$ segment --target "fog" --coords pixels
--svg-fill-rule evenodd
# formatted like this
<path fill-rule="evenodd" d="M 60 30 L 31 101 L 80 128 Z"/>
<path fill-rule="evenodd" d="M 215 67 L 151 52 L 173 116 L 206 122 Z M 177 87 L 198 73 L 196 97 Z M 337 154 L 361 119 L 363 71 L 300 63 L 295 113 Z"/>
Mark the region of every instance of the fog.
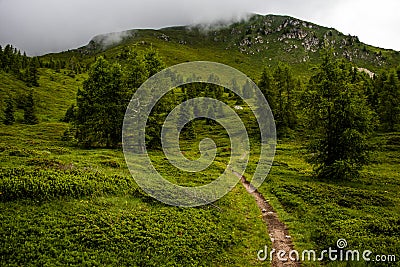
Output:
<path fill-rule="evenodd" d="M 245 18 L 250 13 L 289 15 L 329 27 L 333 27 L 347 34 L 358 35 L 363 42 L 382 47 L 400 50 L 400 39 L 397 28 L 400 24 L 400 20 L 396 13 L 400 8 L 400 1 L 390 0 L 374 1 L 348 0 L 325 1 L 315 0 L 308 1 L 302 0 L 281 0 L 277 1 L 255 0 L 242 1 L 232 0 L 200 0 L 149 0 L 145 1 L 131 0 L 86 0 L 82 1 L 74 0 L 0 0 L 0 45 L 10 43 L 31 55 L 40 55 L 45 53 L 62 51 L 79 47 L 86 44 L 95 36 L 101 34 L 143 28 L 159 28 L 169 26 L 199 24 L 209 25 L 217 21 L 229 22 Z M 124 37 L 119 34 L 113 34 L 106 41 L 110 43 L 117 42 Z"/>

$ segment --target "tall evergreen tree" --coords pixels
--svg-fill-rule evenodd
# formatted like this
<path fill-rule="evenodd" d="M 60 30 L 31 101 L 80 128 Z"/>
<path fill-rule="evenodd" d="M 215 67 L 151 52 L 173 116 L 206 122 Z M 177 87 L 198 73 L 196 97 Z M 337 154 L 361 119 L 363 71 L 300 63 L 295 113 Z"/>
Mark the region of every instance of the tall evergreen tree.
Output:
<path fill-rule="evenodd" d="M 144 58 L 145 65 L 148 72 L 149 77 L 153 76 L 154 75 L 165 68 L 166 66 L 161 57 L 159 56 L 158 51 L 152 48 L 145 51 Z"/>
<path fill-rule="evenodd" d="M 294 103 L 294 91 L 299 91 L 299 82 L 294 77 L 288 65 L 280 64 L 273 70 L 272 75 L 265 67 L 258 85 L 268 102 L 274 115 L 278 132 L 280 135 L 285 134 L 290 129 L 294 130 L 297 124 L 296 107 Z"/>
<path fill-rule="evenodd" d="M 38 79 L 39 77 L 37 68 L 38 63 L 37 58 L 32 58 L 29 60 L 29 64 L 27 70 L 26 69 L 25 79 L 27 86 L 31 87 L 34 86 L 39 86 Z"/>
<path fill-rule="evenodd" d="M 178 128 L 179 131 L 180 126 L 183 126 L 181 133 L 181 136 L 185 139 L 189 139 L 189 140 L 193 139 L 197 136 L 196 135 L 192 121 L 189 121 L 192 111 L 190 107 L 186 104 L 184 102 L 180 108 L 177 124 Z"/>
<path fill-rule="evenodd" d="M 251 99 L 254 95 L 253 87 L 251 85 L 249 81 L 250 80 L 246 80 L 246 83 L 244 84 L 242 89 L 244 98 L 247 99 Z"/>
<path fill-rule="evenodd" d="M 4 115 L 4 119 L 3 123 L 6 125 L 12 125 L 15 121 L 14 112 L 15 112 L 14 108 L 14 104 L 12 99 L 11 97 L 7 97 L 5 101 L 6 106 L 5 108 Z"/>
<path fill-rule="evenodd" d="M 211 117 L 215 117 L 216 113 L 216 108 L 214 104 L 214 102 L 210 103 L 208 103 L 207 115 L 206 122 L 207 125 L 215 125 L 216 123 L 216 121 Z"/>
<path fill-rule="evenodd" d="M 231 94 L 234 98 L 236 100 L 235 104 L 238 105 L 244 105 L 244 103 L 243 98 L 239 96 L 242 92 L 242 88 L 239 85 L 236 79 L 234 77 L 231 81 L 231 88 L 235 90 L 238 94 L 237 95 L 232 92 Z"/>
<path fill-rule="evenodd" d="M 260 80 L 258 84 L 258 87 L 265 97 L 270 107 L 273 111 L 275 110 L 277 105 L 276 102 L 276 93 L 274 89 L 273 91 L 273 81 L 270 73 L 268 69 L 264 68 L 263 72 L 262 72 Z"/>
<path fill-rule="evenodd" d="M 0 46 L 0 70 L 3 69 L 3 64 L 4 58 L 3 49 L 1 45 Z"/>
<path fill-rule="evenodd" d="M 74 122 L 75 118 L 75 112 L 76 114 L 75 106 L 73 103 L 67 110 L 64 116 L 61 121 L 64 122 L 68 123 L 73 122 Z"/>
<path fill-rule="evenodd" d="M 25 102 L 24 111 L 24 123 L 33 125 L 34 124 L 38 124 L 39 122 L 39 121 L 36 115 L 35 106 L 33 95 L 33 91 L 31 90 L 26 98 Z"/>
<path fill-rule="evenodd" d="M 149 71 L 149 67 L 150 63 L 146 63 L 143 55 L 138 53 L 137 51 L 133 49 L 127 55 L 127 63 L 124 74 L 124 86 L 128 87 L 129 99 L 133 95 L 136 90 L 143 84 L 150 75 Z M 151 57 L 148 57 L 149 61 Z M 153 67 L 157 69 L 159 67 Z"/>
<path fill-rule="evenodd" d="M 396 73 L 397 72 L 393 71 L 389 73 L 388 79 L 383 82 L 383 86 L 381 91 L 379 94 L 379 106 L 378 110 L 380 115 L 381 123 L 384 130 L 388 131 L 392 131 L 397 130 L 398 126 L 400 123 L 400 83 Z"/>
<path fill-rule="evenodd" d="M 83 82 L 83 89 L 79 89 L 77 95 L 77 111 L 75 121 L 75 125 L 77 130 L 76 137 L 81 144 L 85 146 L 97 146 L 116 147 L 121 140 L 123 118 L 126 107 L 125 95 L 126 93 L 122 85 L 122 71 L 120 65 L 116 64 L 111 64 L 102 57 L 99 57 L 89 71 L 89 78 Z"/>
<path fill-rule="evenodd" d="M 305 96 L 303 105 L 307 120 L 307 125 L 310 141 L 309 146 L 309 150 L 313 155 L 310 160 L 314 164 L 317 175 L 322 178 L 339 179 L 350 179 L 358 175 L 359 171 L 367 161 L 368 157 L 368 148 L 366 141 L 374 126 L 373 121 L 373 114 L 368 105 L 360 83 L 352 84 L 351 81 L 352 76 L 347 70 L 340 68 L 338 62 L 334 60 L 331 51 L 325 51 L 322 55 L 322 63 L 319 67 L 317 72 L 311 77 Z"/>

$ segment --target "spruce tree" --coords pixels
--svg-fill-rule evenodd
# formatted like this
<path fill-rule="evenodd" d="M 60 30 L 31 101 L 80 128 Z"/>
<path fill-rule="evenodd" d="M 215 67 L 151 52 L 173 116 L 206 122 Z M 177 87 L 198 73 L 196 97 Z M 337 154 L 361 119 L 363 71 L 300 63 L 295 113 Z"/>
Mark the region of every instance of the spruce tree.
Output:
<path fill-rule="evenodd" d="M 251 85 L 249 81 L 250 80 L 246 80 L 246 83 L 244 84 L 242 89 L 243 93 L 243 97 L 246 99 L 251 99 L 254 95 L 253 87 Z"/>
<path fill-rule="evenodd" d="M 316 173 L 320 178 L 339 179 L 350 179 L 357 176 L 363 165 L 367 163 L 368 157 L 368 146 L 366 141 L 374 126 L 373 114 L 368 105 L 365 97 L 362 83 L 351 84 L 352 75 L 345 69 L 340 68 L 338 63 L 334 60 L 331 51 L 325 51 L 322 55 L 322 63 L 310 80 L 304 98 L 303 106 L 307 121 L 307 125 L 309 137 L 309 151 L 311 154 L 310 162 L 314 164 Z"/>
<path fill-rule="evenodd" d="M 83 82 L 83 89 L 78 89 L 77 100 L 77 110 L 75 118 L 75 125 L 77 130 L 76 137 L 80 144 L 87 146 L 97 146 L 116 147 L 121 140 L 123 118 L 126 107 L 125 92 L 122 86 L 122 74 L 121 67 L 117 64 L 112 64 L 107 61 L 103 57 L 99 57 L 89 71 L 89 78 Z"/>
<path fill-rule="evenodd" d="M 270 73 L 268 69 L 264 67 L 260 80 L 258 84 L 258 86 L 260 90 L 263 94 L 267 101 L 272 111 L 275 111 L 277 105 L 276 102 L 276 93 L 274 89 L 273 88 L 273 81 Z"/>
<path fill-rule="evenodd" d="M 3 65 L 4 59 L 3 49 L 1 45 L 0 46 L 0 70 L 3 69 Z"/>
<path fill-rule="evenodd" d="M 294 91 L 299 90 L 300 83 L 294 79 L 293 75 L 288 65 L 280 64 L 273 70 L 272 75 L 265 67 L 258 85 L 261 91 L 267 100 L 274 115 L 278 132 L 279 135 L 286 134 L 289 129 L 294 130 L 297 124 L 297 120 L 296 107 L 294 103 Z"/>
<path fill-rule="evenodd" d="M 146 68 L 146 69 L 150 78 L 152 76 L 164 69 L 166 66 L 165 64 L 159 55 L 157 50 L 156 50 L 152 48 L 147 50 L 146 49 L 144 56 L 144 61 Z"/>
<path fill-rule="evenodd" d="M 383 86 L 381 91 L 379 94 L 379 106 L 378 110 L 380 115 L 381 123 L 383 130 L 388 131 L 393 131 L 397 130 L 398 126 L 400 123 L 400 84 L 399 80 L 395 71 L 391 71 L 386 81 L 383 82 Z"/>
<path fill-rule="evenodd" d="M 33 95 L 33 91 L 31 90 L 27 97 L 26 97 L 24 109 L 24 123 L 32 125 L 40 123 L 35 113 L 35 105 Z"/>
<path fill-rule="evenodd" d="M 67 110 L 64 116 L 61 121 L 64 122 L 69 123 L 74 121 L 75 119 L 75 106 L 73 103 Z"/>
<path fill-rule="evenodd" d="M 134 93 L 146 80 L 149 76 L 149 68 L 145 62 L 144 56 L 140 54 L 135 50 L 131 50 L 127 56 L 127 63 L 124 74 L 124 86 L 126 86 L 130 95 L 127 97 L 130 99 Z M 147 58 L 150 60 L 150 57 Z M 147 64 L 150 65 L 150 63 Z"/>
<path fill-rule="evenodd" d="M 188 120 L 191 118 L 190 113 L 192 112 L 191 107 L 184 103 L 183 102 L 180 108 L 178 117 L 177 126 L 178 129 L 183 126 L 180 136 L 181 136 L 185 139 L 189 139 L 190 140 L 195 138 L 196 136 L 193 124 L 193 122 Z"/>
<path fill-rule="evenodd" d="M 15 121 L 14 112 L 14 106 L 13 101 L 11 97 L 7 97 L 9 98 L 6 98 L 5 103 L 6 105 L 4 113 L 4 121 L 3 121 L 5 125 L 12 125 Z"/>
<path fill-rule="evenodd" d="M 38 72 L 37 67 L 38 62 L 36 58 L 32 58 L 29 60 L 29 64 L 27 69 L 25 73 L 25 81 L 28 87 L 36 86 L 39 86 L 38 80 L 39 76 Z"/>

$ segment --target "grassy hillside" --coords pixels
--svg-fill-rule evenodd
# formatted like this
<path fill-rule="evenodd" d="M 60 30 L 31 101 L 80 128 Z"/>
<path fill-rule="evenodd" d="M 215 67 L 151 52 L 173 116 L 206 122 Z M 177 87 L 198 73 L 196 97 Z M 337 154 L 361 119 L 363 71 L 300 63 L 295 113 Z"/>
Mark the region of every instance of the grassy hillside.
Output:
<path fill-rule="evenodd" d="M 273 66 L 282 61 L 289 63 L 296 75 L 305 81 L 309 78 L 312 68 L 320 62 L 319 52 L 326 41 L 334 47 L 337 56 L 352 61 L 355 66 L 367 68 L 374 72 L 398 66 L 400 62 L 399 52 L 373 47 L 359 42 L 356 37 L 345 36 L 337 31 L 285 16 L 255 16 L 249 20 L 227 25 L 176 27 L 154 30 L 132 30 L 116 38 L 105 35 L 95 37 L 86 47 L 41 57 L 41 61 L 58 60 L 79 62 L 83 70 L 81 74 L 72 74 L 70 69 L 53 70 L 48 68 L 39 68 L 39 87 L 29 87 L 12 75 L 0 71 L 0 110 L 4 110 L 4 99 L 10 95 L 16 102 L 16 123 L 10 126 L 0 125 L 0 239 L 0 260 L 2 266 L 267 266 L 268 262 L 257 261 L 257 252 L 272 245 L 261 213 L 251 195 L 239 184 L 226 196 L 212 204 L 197 208 L 181 208 L 164 205 L 145 194 L 136 184 L 127 167 L 121 149 L 85 149 L 77 147 L 74 142 L 65 138 L 64 133 L 71 125 L 60 122 L 69 106 L 75 102 L 77 91 L 87 77 L 86 68 L 99 55 L 124 64 L 124 57 L 132 46 L 140 50 L 151 47 L 156 48 L 168 65 L 189 61 L 202 60 L 221 62 L 236 68 L 257 79 L 265 66 Z M 296 249 L 314 249 L 318 251 L 332 247 L 339 238 L 346 238 L 349 249 L 371 250 L 375 254 L 396 255 L 400 260 L 400 196 L 400 179 L 398 168 L 400 153 L 400 133 L 378 134 L 368 141 L 372 146 L 372 161 L 356 180 L 337 182 L 316 180 L 311 167 L 306 161 L 307 153 L 301 127 L 298 132 L 278 141 L 277 154 L 269 176 L 259 190 L 278 212 L 280 219 L 287 225 Z M 197 139 L 182 141 L 181 148 L 189 158 L 198 158 L 198 142 L 205 137 L 212 137 L 219 146 L 214 164 L 200 175 L 186 174 L 167 164 L 163 151 L 151 151 L 150 155 L 153 161 L 167 179 L 183 185 L 207 184 L 226 168 L 230 149 L 228 140 L 221 127 L 207 125 L 201 121 L 195 124 Z M 23 125 L 23 99 L 31 89 L 34 93 L 37 114 L 40 123 L 36 125 Z M 252 137 L 250 161 L 245 176 L 249 177 L 255 170 L 259 155 L 259 141 Z M 237 111 L 252 134 L 258 133 L 250 109 L 245 105 L 243 110 Z M 304 266 L 366 266 L 364 262 L 359 263 L 305 262 Z M 228 105 L 235 106 L 234 100 L 230 99 Z M 114 38 L 121 42 L 113 43 Z"/>
<path fill-rule="evenodd" d="M 151 46 L 159 50 L 169 66 L 187 61 L 202 60 L 214 61 L 227 64 L 242 71 L 251 77 L 258 78 L 263 68 L 267 66 L 273 66 L 281 62 L 286 62 L 292 66 L 296 74 L 305 78 L 309 76 L 311 68 L 319 63 L 319 53 L 326 43 L 334 48 L 336 56 L 353 62 L 356 66 L 369 69 L 374 72 L 398 66 L 400 61 L 400 52 L 374 47 L 360 42 L 356 36 L 347 36 L 334 29 L 320 26 L 315 24 L 290 17 L 270 15 L 265 16 L 255 15 L 248 20 L 226 25 L 173 27 L 156 30 L 133 30 L 121 33 L 116 38 L 116 34 L 100 35 L 95 37 L 88 45 L 78 49 L 56 54 L 47 55 L 43 58 L 61 58 L 65 60 L 75 57 L 84 62 L 91 62 L 94 56 L 102 54 L 108 58 L 117 60 L 129 47 L 146 48 Z M 113 42 L 115 37 L 119 42 Z"/>
<path fill-rule="evenodd" d="M 64 117 L 66 111 L 71 104 L 75 103 L 77 89 L 82 86 L 82 83 L 86 76 L 85 74 L 77 75 L 73 78 L 65 74 L 68 72 L 62 70 L 60 73 L 50 69 L 40 69 L 39 72 L 40 76 L 39 83 L 40 87 L 27 87 L 25 83 L 19 80 L 11 74 L 0 72 L 0 110 L 4 109 L 4 102 L 5 97 L 10 96 L 14 99 L 17 108 L 16 117 L 17 122 L 22 122 L 23 118 L 23 111 L 22 109 L 25 96 L 33 89 L 36 110 L 40 121 L 45 122 L 53 122 L 58 121 Z"/>

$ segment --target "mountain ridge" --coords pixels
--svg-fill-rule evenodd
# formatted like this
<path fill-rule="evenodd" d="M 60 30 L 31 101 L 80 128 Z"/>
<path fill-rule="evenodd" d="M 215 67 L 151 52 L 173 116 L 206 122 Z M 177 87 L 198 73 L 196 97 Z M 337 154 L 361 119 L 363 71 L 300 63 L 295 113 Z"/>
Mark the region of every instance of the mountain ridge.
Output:
<path fill-rule="evenodd" d="M 336 56 L 353 62 L 356 67 L 367 69 L 375 73 L 382 68 L 386 69 L 397 67 L 400 62 L 400 51 L 380 48 L 360 42 L 358 36 L 346 35 L 334 29 L 319 25 L 289 16 L 254 14 L 247 19 L 225 24 L 220 22 L 215 24 L 203 24 L 183 26 L 173 26 L 157 29 L 133 29 L 117 33 L 100 34 L 92 38 L 88 44 L 79 48 L 55 54 L 48 54 L 43 57 L 54 57 L 70 54 L 83 60 L 99 55 L 105 55 L 109 58 L 117 60 L 132 47 L 142 48 L 155 47 L 164 58 L 168 65 L 172 65 L 188 61 L 202 60 L 215 61 L 236 67 L 250 75 L 256 76 L 262 70 L 253 70 L 254 67 L 261 68 L 275 65 L 281 62 L 285 62 L 293 66 L 299 75 L 308 76 L 310 68 L 319 63 L 319 52 L 327 45 L 332 47 Z"/>

